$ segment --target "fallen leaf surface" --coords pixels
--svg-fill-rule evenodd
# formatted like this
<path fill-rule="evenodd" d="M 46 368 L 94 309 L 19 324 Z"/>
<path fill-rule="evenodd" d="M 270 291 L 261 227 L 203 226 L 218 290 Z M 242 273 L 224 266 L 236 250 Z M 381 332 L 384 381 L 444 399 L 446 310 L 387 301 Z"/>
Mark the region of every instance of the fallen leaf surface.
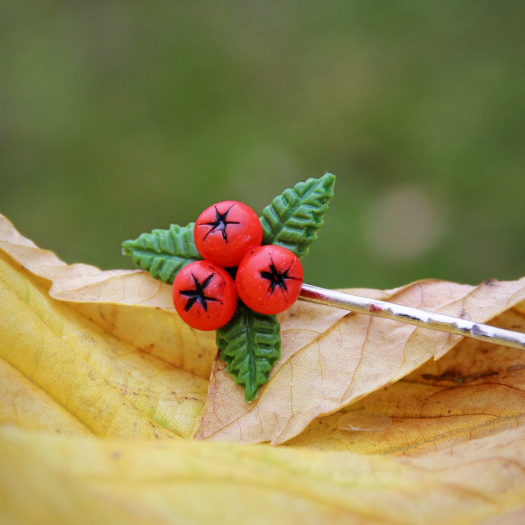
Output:
<path fill-rule="evenodd" d="M 437 361 L 429 360 L 413 372 L 395 383 L 374 392 L 334 414 L 316 419 L 299 435 L 287 442 L 287 446 L 311 447 L 322 450 L 345 450 L 365 454 L 418 455 L 445 448 L 451 445 L 494 434 L 506 429 L 522 426 L 525 421 L 525 356 L 522 350 L 489 344 L 471 339 L 465 339 Z M 384 430 L 371 433 L 366 432 L 346 431 L 339 428 L 339 419 L 348 413 L 361 410 L 392 417 L 392 425 Z M 515 310 L 509 310 L 494 320 L 494 326 L 525 332 L 525 315 Z"/>
<path fill-rule="evenodd" d="M 511 429 L 490 437 L 458 445 L 441 452 L 413 458 L 396 458 L 360 455 L 347 452 L 322 452 L 306 449 L 202 442 L 99 439 L 91 437 L 68 437 L 4 427 L 0 429 L 0 488 L 3 495 L 2 515 L 8 523 L 167 523 L 207 524 L 211 523 L 286 524 L 353 523 L 436 524 L 441 523 L 466 525 L 524 509 L 525 493 L 525 428 Z"/>
<path fill-rule="evenodd" d="M 103 271 L 88 265 L 68 265 L 19 234 L 6 218 L 0 218 L 0 522 L 13 523 L 235 523 L 386 523 L 518 523 L 525 510 L 524 416 L 525 412 L 525 359 L 520 351 L 302 302 L 282 316 L 283 354 L 256 403 L 244 404 L 242 390 L 225 374 L 214 343 L 214 334 L 194 331 L 182 323 L 172 308 L 169 287 L 138 271 Z M 525 332 L 525 279 L 512 282 L 487 281 L 478 287 L 426 280 L 391 291 L 351 290 L 355 294 L 441 312 Z M 392 426 L 377 432 L 341 431 L 339 418 L 358 409 L 392 417 Z M 262 441 L 287 445 L 276 447 L 254 443 Z M 190 441 L 197 431 L 201 441 Z"/>
<path fill-rule="evenodd" d="M 432 358 L 436 359 L 444 355 L 464 338 L 450 334 L 418 328 L 395 321 L 340 311 L 336 312 L 331 308 L 300 304 L 281 316 L 281 329 L 283 345 L 282 356 L 272 371 L 269 383 L 262 389 L 258 399 L 252 403 L 244 403 L 241 389 L 232 382 L 224 370 L 224 362 L 215 360 L 203 422 L 197 434 L 197 438 L 246 443 L 269 442 L 273 444 L 283 443 L 298 435 L 316 418 L 333 413 L 375 391 L 402 379 Z M 431 280 L 417 282 L 383 295 L 376 291 L 352 290 L 352 294 L 375 298 L 459 317 L 468 317 L 475 321 L 485 323 L 525 300 L 525 278 L 514 282 L 488 281 L 476 287 Z"/>
<path fill-rule="evenodd" d="M 115 316 L 123 314 L 118 304 L 95 305 L 88 318 L 73 306 L 77 303 L 57 301 L 51 297 L 42 281 L 35 279 L 28 269 L 31 262 L 40 271 L 39 278 L 70 268 L 52 259 L 52 255 L 29 246 L 33 257 L 24 258 L 24 267 L 4 252 L 0 254 L 0 324 L 2 331 L 0 346 L 0 368 L 4 370 L 0 384 L 2 400 L 2 422 L 33 428 L 46 428 L 69 433 L 90 431 L 96 435 L 130 437 L 190 437 L 199 425 L 207 390 L 207 381 L 198 375 L 174 366 L 169 360 L 152 355 L 116 336 L 117 330 L 110 327 L 120 323 L 121 330 L 136 318 L 115 320 Z M 176 332 L 177 317 L 172 315 L 174 326 L 166 336 L 163 326 L 138 339 L 151 338 L 152 346 L 158 341 L 167 346 L 169 339 L 176 343 L 185 336 L 171 339 Z M 161 326 L 166 312 L 157 311 Z M 113 317 L 107 316 L 108 309 L 113 312 Z M 18 256 L 23 251 L 18 243 Z M 149 315 L 157 310 L 149 308 Z"/>
<path fill-rule="evenodd" d="M 10 263 L 15 263 L 16 269 L 20 274 L 28 277 L 52 298 L 68 304 L 71 309 L 77 311 L 99 326 L 105 331 L 145 352 L 208 380 L 216 350 L 214 333 L 191 330 L 174 312 L 170 287 L 150 277 L 147 273 L 136 270 L 117 270 L 103 271 L 93 266 L 82 264 L 67 265 L 52 252 L 39 248 L 30 240 L 22 236 L 4 216 L 0 215 L 0 251 Z"/>

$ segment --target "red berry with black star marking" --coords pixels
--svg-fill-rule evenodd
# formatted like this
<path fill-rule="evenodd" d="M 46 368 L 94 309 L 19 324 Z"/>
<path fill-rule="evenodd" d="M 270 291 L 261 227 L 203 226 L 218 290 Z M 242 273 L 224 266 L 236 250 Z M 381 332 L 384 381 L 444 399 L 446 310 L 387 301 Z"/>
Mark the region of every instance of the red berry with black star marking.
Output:
<path fill-rule="evenodd" d="M 194 232 L 194 239 L 197 250 L 203 258 L 223 267 L 234 267 L 238 265 L 248 250 L 261 245 L 263 234 L 262 226 L 256 213 L 246 204 L 236 201 L 222 201 L 208 208 L 200 215 L 195 223 Z"/>
<path fill-rule="evenodd" d="M 189 264 L 179 271 L 173 283 L 172 294 L 175 308 L 181 318 L 190 326 L 197 329 L 206 331 L 218 329 L 226 324 L 232 317 L 236 310 L 238 299 L 233 279 L 224 268 L 207 261 L 197 261 Z"/>
<path fill-rule="evenodd" d="M 290 308 L 298 297 L 302 287 L 303 279 L 303 270 L 301 262 L 295 254 L 284 247 L 272 245 L 266 245 L 252 249 L 245 255 L 238 268 L 235 282 L 239 297 L 250 309 L 263 314 L 278 314 Z"/>

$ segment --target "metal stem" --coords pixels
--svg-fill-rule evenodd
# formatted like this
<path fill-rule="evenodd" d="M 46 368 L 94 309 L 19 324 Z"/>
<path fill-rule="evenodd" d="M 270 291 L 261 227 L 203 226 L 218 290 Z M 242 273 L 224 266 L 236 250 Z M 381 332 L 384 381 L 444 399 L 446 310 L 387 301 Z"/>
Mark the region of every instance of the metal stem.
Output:
<path fill-rule="evenodd" d="M 370 299 L 309 285 L 303 284 L 299 299 L 310 302 L 337 307 L 359 313 L 391 319 L 425 328 L 469 337 L 479 340 L 520 349 L 525 349 L 525 333 L 521 333 L 502 329 L 483 324 L 468 321 L 443 314 L 435 313 L 383 301 Z"/>

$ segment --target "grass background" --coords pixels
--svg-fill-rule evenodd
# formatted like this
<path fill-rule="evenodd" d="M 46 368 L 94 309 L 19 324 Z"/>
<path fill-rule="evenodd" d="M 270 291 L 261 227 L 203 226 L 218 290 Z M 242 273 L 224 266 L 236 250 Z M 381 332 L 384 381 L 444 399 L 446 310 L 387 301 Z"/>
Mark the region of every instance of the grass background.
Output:
<path fill-rule="evenodd" d="M 120 254 L 120 242 L 152 229 L 190 222 L 206 207 L 219 200 L 237 199 L 259 211 L 286 187 L 329 170 L 337 175 L 336 194 L 320 237 L 304 262 L 307 282 L 321 286 L 391 288 L 420 278 L 433 277 L 475 284 L 488 278 L 515 279 L 525 274 L 525 31 L 525 3 L 518 1 L 367 1 L 248 1 L 144 2 L 117 0 L 64 2 L 4 1 L 0 7 L 0 210 L 27 236 L 69 262 L 86 262 L 105 268 L 130 268 L 131 261 Z"/>

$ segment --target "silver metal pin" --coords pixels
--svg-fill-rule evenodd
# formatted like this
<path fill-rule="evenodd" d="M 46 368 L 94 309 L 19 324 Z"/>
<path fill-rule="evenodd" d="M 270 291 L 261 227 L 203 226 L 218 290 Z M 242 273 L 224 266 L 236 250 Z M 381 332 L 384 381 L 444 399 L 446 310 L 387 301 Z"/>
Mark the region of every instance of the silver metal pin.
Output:
<path fill-rule="evenodd" d="M 303 284 L 299 299 L 309 302 L 336 307 L 360 313 L 394 320 L 429 329 L 450 333 L 496 344 L 525 350 L 525 333 L 515 332 L 461 319 L 446 315 L 427 311 L 379 300 L 370 299 L 309 285 Z"/>

